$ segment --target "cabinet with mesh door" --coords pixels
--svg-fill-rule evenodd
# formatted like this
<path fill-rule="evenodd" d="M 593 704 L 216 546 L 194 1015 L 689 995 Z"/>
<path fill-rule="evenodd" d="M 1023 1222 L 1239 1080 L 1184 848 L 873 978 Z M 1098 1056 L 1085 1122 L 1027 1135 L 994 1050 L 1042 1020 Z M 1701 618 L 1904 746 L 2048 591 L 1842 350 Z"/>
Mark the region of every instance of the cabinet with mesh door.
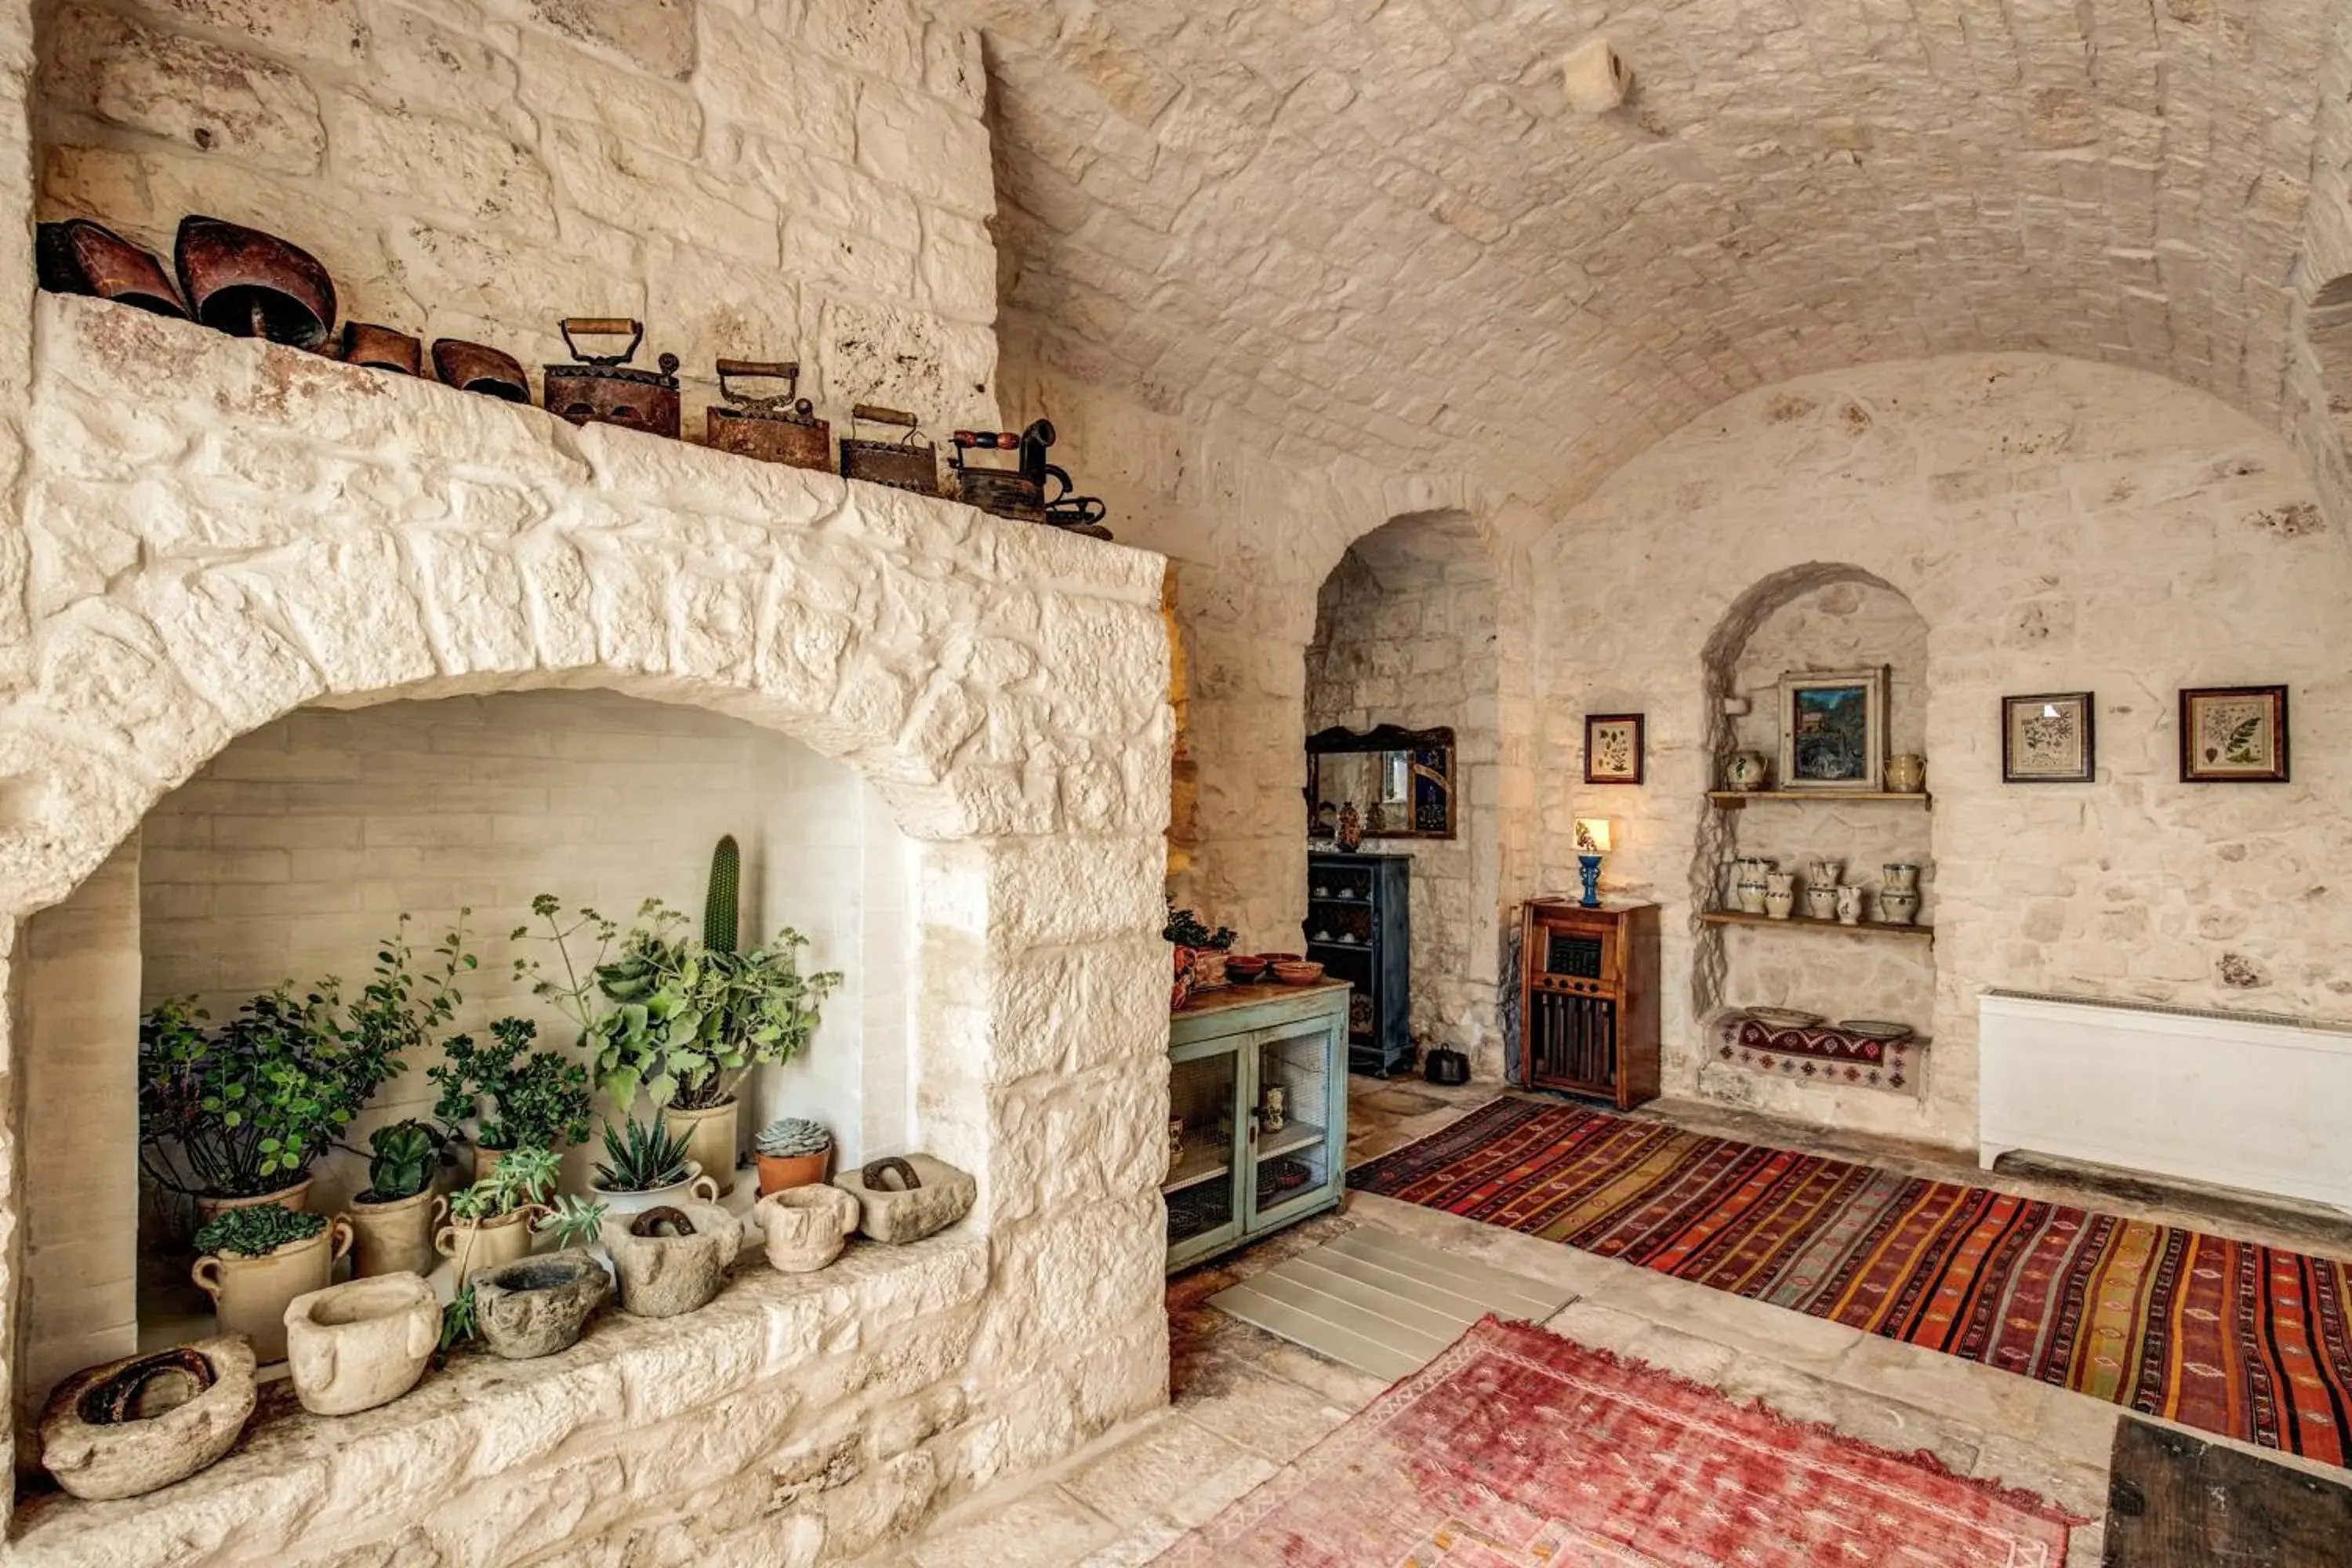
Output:
<path fill-rule="evenodd" d="M 1652 904 L 1616 904 L 1591 910 L 1568 900 L 1536 900 L 1526 905 L 1522 921 L 1521 1062 L 1528 1085 L 1609 1100 L 1621 1110 L 1654 1098 L 1660 1093 L 1659 944 L 1658 908 Z"/>

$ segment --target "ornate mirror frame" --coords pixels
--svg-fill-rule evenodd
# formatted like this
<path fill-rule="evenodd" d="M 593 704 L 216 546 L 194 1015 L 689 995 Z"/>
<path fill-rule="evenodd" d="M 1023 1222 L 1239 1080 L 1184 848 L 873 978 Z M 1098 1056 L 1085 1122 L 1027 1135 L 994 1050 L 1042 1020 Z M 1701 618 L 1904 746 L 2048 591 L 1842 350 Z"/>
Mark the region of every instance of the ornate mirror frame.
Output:
<path fill-rule="evenodd" d="M 1305 799 L 1309 838 L 1329 837 L 1329 823 L 1318 824 L 1318 808 L 1327 803 L 1336 811 L 1342 802 L 1325 802 L 1321 793 L 1321 759 L 1329 755 L 1404 752 L 1408 786 L 1404 824 L 1382 823 L 1375 827 L 1368 809 L 1362 836 L 1367 838 L 1452 839 L 1457 832 L 1455 741 L 1451 727 L 1412 731 L 1384 723 L 1361 732 L 1334 726 L 1307 737 Z"/>

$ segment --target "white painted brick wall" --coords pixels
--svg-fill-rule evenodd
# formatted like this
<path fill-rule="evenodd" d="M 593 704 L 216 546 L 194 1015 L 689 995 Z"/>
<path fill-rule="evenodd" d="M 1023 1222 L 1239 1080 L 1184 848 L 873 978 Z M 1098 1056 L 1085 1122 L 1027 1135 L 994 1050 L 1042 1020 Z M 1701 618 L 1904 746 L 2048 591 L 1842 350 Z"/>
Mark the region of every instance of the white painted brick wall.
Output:
<path fill-rule="evenodd" d="M 804 1060 L 761 1075 L 741 1121 L 783 1113 L 811 1115 L 835 1129 L 847 1161 L 867 1145 L 896 1152 L 907 1138 L 904 841 L 869 789 L 846 770 L 787 740 L 723 716 L 596 691 L 550 691 L 298 712 L 240 739 L 151 813 L 142 865 L 143 1004 L 194 992 L 221 1018 L 241 999 L 282 980 L 341 974 L 349 994 L 363 984 L 378 942 L 406 910 L 419 960 L 465 906 L 481 967 L 467 984 L 461 1029 L 509 1011 L 540 1020 L 542 1044 L 569 1045 L 572 1030 L 511 978 L 509 933 L 541 890 L 628 922 L 646 896 L 660 896 L 699 925 L 711 845 L 731 831 L 744 850 L 744 936 L 792 923 L 813 938 L 803 965 L 847 972 Z M 382 1121 L 430 1114 L 433 1089 L 416 1060 L 351 1133 L 356 1145 Z M 362 1172 L 339 1155 L 321 1172 L 320 1207 L 334 1203 Z M 583 1155 L 573 1155 L 567 1180 L 584 1178 Z"/>

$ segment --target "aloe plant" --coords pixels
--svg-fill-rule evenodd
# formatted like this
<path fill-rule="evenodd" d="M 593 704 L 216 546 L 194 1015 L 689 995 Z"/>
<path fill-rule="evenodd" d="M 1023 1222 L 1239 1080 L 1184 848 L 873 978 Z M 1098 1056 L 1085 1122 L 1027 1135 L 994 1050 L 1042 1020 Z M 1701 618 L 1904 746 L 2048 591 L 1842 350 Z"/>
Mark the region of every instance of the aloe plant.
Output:
<path fill-rule="evenodd" d="M 595 1166 L 594 1185 L 607 1193 L 634 1193 L 652 1191 L 688 1180 L 687 1142 L 677 1137 L 660 1121 L 629 1121 L 624 1135 L 608 1122 L 604 1129 L 604 1144 L 607 1158 Z"/>

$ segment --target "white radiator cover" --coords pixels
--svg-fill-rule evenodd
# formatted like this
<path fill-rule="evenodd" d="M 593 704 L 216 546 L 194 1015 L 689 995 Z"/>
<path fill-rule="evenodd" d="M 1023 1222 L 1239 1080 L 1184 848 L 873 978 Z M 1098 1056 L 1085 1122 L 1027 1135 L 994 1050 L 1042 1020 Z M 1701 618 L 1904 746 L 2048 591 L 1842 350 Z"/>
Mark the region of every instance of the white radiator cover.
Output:
<path fill-rule="evenodd" d="M 2029 1151 L 2134 1171 L 2352 1208 L 2352 1034 L 2291 1019 L 1990 991 L 1979 997 L 1979 1160 L 1985 1170 L 2004 1152 Z"/>

